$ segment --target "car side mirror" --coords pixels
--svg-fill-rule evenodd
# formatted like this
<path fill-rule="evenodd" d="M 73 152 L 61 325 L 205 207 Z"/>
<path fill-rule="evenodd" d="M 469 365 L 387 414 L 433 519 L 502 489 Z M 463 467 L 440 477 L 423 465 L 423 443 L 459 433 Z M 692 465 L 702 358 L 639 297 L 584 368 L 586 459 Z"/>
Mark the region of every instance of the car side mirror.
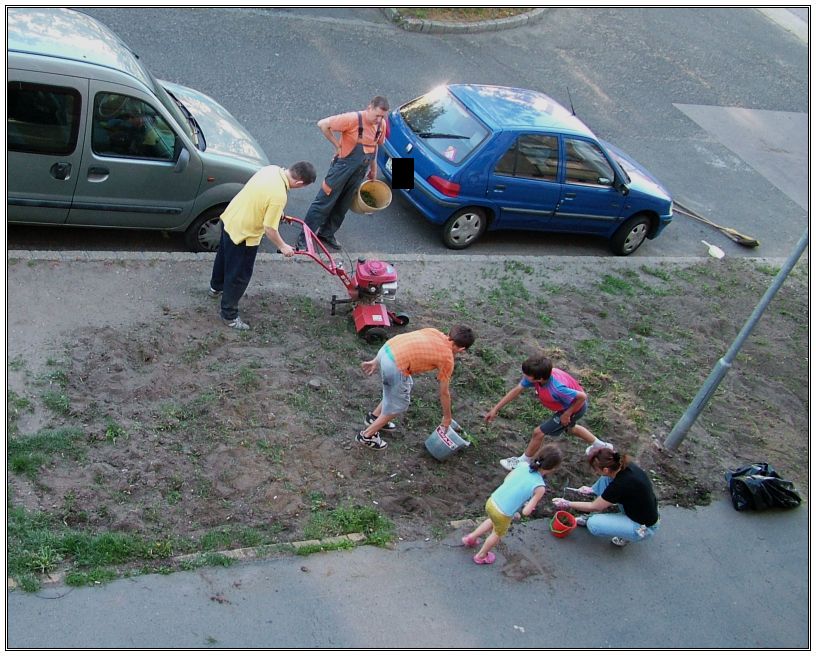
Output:
<path fill-rule="evenodd" d="M 174 168 L 174 172 L 179 173 L 183 172 L 187 167 L 189 163 L 190 159 L 190 153 L 186 148 L 182 147 L 180 151 Z"/>
<path fill-rule="evenodd" d="M 602 185 L 606 185 L 608 186 L 612 184 L 612 182 L 609 178 L 603 177 L 598 178 L 598 183 Z"/>
<path fill-rule="evenodd" d="M 629 189 L 626 184 L 616 177 L 615 181 L 613 183 L 614 188 L 623 196 L 627 196 L 629 192 Z"/>

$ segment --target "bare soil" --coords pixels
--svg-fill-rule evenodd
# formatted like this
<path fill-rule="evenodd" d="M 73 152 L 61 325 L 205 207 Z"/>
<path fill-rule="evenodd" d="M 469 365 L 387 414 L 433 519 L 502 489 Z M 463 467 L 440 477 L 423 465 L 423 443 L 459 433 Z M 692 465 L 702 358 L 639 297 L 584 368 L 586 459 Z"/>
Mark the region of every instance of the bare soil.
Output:
<path fill-rule="evenodd" d="M 412 316 L 409 329 L 467 323 L 478 333 L 475 346 L 458 360 L 452 386 L 454 414 L 474 443 L 442 463 L 431 458 L 423 443 L 441 419 L 434 376 L 417 376 L 411 408 L 402 416 L 386 450 L 377 453 L 355 444 L 353 437 L 381 394 L 378 377 L 365 378 L 358 365 L 377 350 L 354 335 L 348 316 L 330 316 L 325 296 L 304 285 L 298 294 L 293 267 L 269 274 L 256 270 L 257 280 L 290 278 L 289 287 L 254 282 L 241 308 L 254 330 L 237 334 L 217 322 L 217 301 L 205 297 L 208 265 L 180 264 L 168 271 L 142 261 L 111 267 L 50 264 L 47 274 L 12 262 L 12 296 L 18 286 L 36 296 L 40 281 L 65 279 L 77 298 L 93 293 L 105 274 L 138 284 L 148 298 L 154 289 L 177 286 L 184 302 L 162 301 L 154 316 L 136 314 L 91 328 L 79 316 L 74 327 L 59 334 L 58 348 L 16 348 L 11 337 L 9 391 L 31 404 L 9 419 L 9 435 L 22 440 L 44 428 L 80 427 L 79 455 L 56 454 L 33 475 L 8 473 L 11 503 L 57 515 L 74 528 L 196 538 L 212 530 L 249 526 L 274 532 L 281 541 L 299 538 L 312 511 L 356 505 L 374 508 L 394 522 L 399 536 L 406 539 L 434 535 L 450 520 L 482 515 L 485 500 L 505 475 L 497 460 L 521 452 L 535 425 L 548 415 L 532 397 L 516 400 L 488 427 L 481 417 L 520 377 L 520 362 L 538 348 L 584 383 L 592 403 L 584 423 L 599 436 L 627 452 L 650 474 L 661 504 L 698 505 L 725 491 L 724 471 L 749 462 L 769 462 L 808 495 L 808 270 L 800 263 L 758 325 L 717 392 L 679 449 L 673 453 L 657 448 L 727 348 L 772 279 L 776 269 L 760 261 L 728 259 L 661 264 L 602 258 L 591 268 L 577 266 L 578 259 L 507 260 L 502 264 L 461 259 L 462 265 L 402 262 L 398 307 Z M 579 440 L 566 437 L 555 440 L 564 453 L 564 466 L 550 478 L 552 492 L 536 512 L 540 516 L 552 515 L 551 497 L 592 481 Z M 42 395 L 51 388 L 62 391 L 70 403 L 64 413 L 45 408 Z M 65 297 L 53 311 L 55 323 L 81 305 Z M 128 304 L 111 297 L 95 296 L 97 304 Z M 324 293 L 333 284 L 324 274 Z"/>
<path fill-rule="evenodd" d="M 424 7 L 399 7 L 398 12 L 405 17 L 446 22 L 471 22 L 502 19 L 530 12 L 530 8 L 518 7 L 448 7 L 444 8 Z"/>

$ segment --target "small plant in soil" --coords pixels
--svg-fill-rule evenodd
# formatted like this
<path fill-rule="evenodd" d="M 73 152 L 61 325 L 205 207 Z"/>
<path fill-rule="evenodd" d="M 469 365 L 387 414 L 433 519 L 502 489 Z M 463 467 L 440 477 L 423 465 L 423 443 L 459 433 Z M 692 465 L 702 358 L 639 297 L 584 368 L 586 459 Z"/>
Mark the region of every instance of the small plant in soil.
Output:
<path fill-rule="evenodd" d="M 374 195 L 367 191 L 361 189 L 360 196 L 363 202 L 368 206 L 374 208 L 378 208 L 378 204 L 377 200 Z"/>

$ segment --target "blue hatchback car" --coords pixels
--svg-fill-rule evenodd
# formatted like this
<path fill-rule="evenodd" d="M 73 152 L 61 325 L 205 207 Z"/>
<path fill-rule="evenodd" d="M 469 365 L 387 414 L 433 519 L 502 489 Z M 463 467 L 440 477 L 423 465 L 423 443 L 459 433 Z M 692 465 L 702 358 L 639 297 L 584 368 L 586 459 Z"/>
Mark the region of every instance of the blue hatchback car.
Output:
<path fill-rule="evenodd" d="M 389 113 L 387 138 L 378 155 L 379 170 L 390 183 L 393 158 L 414 158 L 414 189 L 400 191 L 429 221 L 442 226 L 442 240 L 451 249 L 466 249 L 488 230 L 510 229 L 589 234 L 609 238 L 613 253 L 630 255 L 648 238 L 655 239 L 672 219 L 673 208 L 671 196 L 653 176 L 617 148 L 597 138 L 583 122 L 547 95 L 531 90 L 486 85 L 454 84 L 441 86 Z"/>

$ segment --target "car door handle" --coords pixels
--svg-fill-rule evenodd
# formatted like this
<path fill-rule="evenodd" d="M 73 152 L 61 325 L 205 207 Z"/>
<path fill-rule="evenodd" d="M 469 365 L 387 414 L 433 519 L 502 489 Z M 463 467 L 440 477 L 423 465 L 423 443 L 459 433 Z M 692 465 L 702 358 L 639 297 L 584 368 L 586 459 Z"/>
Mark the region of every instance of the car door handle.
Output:
<path fill-rule="evenodd" d="M 503 191 L 506 189 L 506 185 L 502 184 L 498 184 L 494 186 L 494 191 Z"/>
<path fill-rule="evenodd" d="M 571 192 L 569 193 L 565 193 L 564 195 L 564 199 L 567 200 L 573 199 L 576 197 L 576 193 L 575 192 Z"/>
<path fill-rule="evenodd" d="M 108 178 L 109 174 L 109 170 L 107 168 L 99 167 L 90 167 L 88 170 L 88 181 L 93 182 L 99 182 L 104 181 Z"/>
<path fill-rule="evenodd" d="M 50 169 L 50 173 L 53 178 L 60 180 L 65 180 L 69 178 L 71 170 L 71 164 L 67 162 L 56 162 Z"/>

